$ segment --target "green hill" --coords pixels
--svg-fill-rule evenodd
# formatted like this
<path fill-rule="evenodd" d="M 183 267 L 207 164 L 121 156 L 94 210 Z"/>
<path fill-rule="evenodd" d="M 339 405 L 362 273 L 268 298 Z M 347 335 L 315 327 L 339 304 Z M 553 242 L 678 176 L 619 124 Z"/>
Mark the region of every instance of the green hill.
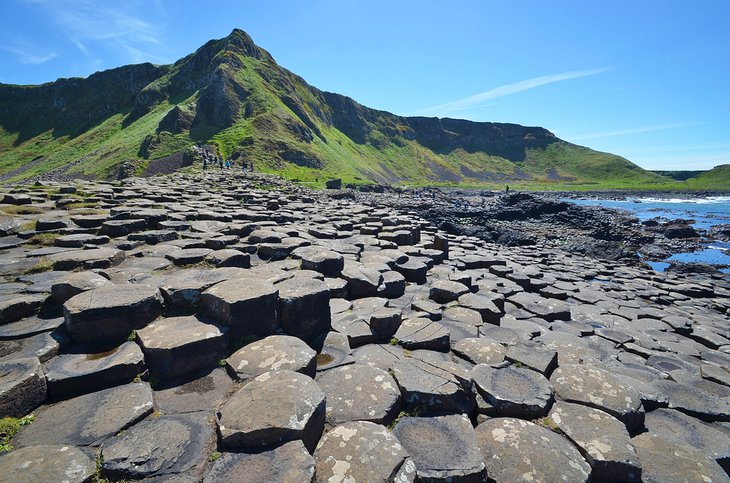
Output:
<path fill-rule="evenodd" d="M 0 85 L 0 177 L 19 180 L 52 170 L 70 174 L 101 177 L 112 175 L 122 162 L 130 162 L 142 174 L 152 161 L 183 153 L 194 144 L 212 143 L 221 155 L 236 162 L 253 161 L 257 170 L 269 171 L 306 181 L 340 177 L 346 182 L 361 182 L 482 185 L 508 182 L 550 186 L 554 184 L 592 187 L 661 186 L 669 179 L 644 170 L 624 158 L 564 142 L 543 128 L 511 124 L 419 117 L 403 117 L 365 107 L 347 97 L 319 90 L 279 65 L 242 30 L 234 30 L 227 38 L 208 42 L 194 53 L 169 66 L 132 65 L 97 73 L 85 79 L 64 79 L 37 86 Z"/>
<path fill-rule="evenodd" d="M 717 190 L 730 191 L 730 164 L 724 164 L 713 168 L 687 180 L 684 184 L 693 189 L 700 189 Z"/>

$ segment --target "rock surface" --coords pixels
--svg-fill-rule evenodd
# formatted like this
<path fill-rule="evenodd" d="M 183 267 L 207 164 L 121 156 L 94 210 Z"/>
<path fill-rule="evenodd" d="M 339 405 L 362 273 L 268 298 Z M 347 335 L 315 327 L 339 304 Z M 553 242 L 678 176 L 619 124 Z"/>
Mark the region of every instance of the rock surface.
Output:
<path fill-rule="evenodd" d="M 19 482 L 23 481 L 46 482 L 91 482 L 96 472 L 96 465 L 93 452 L 83 448 L 63 445 L 39 445 L 22 448 L 0 456 L 0 482 Z"/>

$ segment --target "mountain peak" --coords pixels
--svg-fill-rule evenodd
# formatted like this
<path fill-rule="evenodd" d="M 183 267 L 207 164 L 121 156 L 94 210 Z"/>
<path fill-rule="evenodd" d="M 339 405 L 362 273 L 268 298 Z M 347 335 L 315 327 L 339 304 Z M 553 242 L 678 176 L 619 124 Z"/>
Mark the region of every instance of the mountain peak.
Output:
<path fill-rule="evenodd" d="M 244 55 L 256 58 L 261 58 L 268 55 L 268 53 L 256 45 L 251 37 L 244 31 L 235 27 L 229 35 L 218 41 L 219 48 L 238 51 Z"/>

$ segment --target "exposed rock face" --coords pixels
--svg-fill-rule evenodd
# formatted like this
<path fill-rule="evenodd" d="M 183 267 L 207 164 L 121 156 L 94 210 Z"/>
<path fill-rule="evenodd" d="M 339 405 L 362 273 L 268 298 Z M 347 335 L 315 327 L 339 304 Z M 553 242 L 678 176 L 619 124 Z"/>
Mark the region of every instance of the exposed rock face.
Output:
<path fill-rule="evenodd" d="M 102 452 L 106 477 L 165 481 L 305 481 L 352 477 L 358 480 L 495 481 L 635 481 L 719 478 L 728 464 L 727 423 L 730 419 L 729 337 L 730 287 L 727 277 L 709 274 L 653 273 L 637 266 L 582 257 L 545 244 L 512 248 L 467 236 L 446 234 L 417 214 L 395 209 L 388 194 L 369 194 L 368 203 L 305 189 L 259 173 L 208 172 L 111 183 L 52 184 L 46 187 L 12 187 L 13 194 L 27 194 L 39 214 L 19 215 L 21 225 L 41 219 L 41 226 L 65 237 L 81 233 L 90 244 L 106 221 L 144 220 L 149 229 L 109 239 L 104 248 L 125 255 L 99 269 L 48 270 L 50 262 L 23 274 L 43 257 L 62 256 L 78 262 L 98 260 L 100 247 L 28 246 L 21 237 L 0 236 L 0 409 L 18 417 L 33 413 L 10 443 L 43 475 L 76 463 L 82 481 L 89 463 L 77 451 Z M 77 189 L 99 200 L 102 215 L 80 215 L 51 198 L 72 195 Z M 33 455 L 40 444 L 68 449 L 40 463 Z M 0 457 L 0 479 L 18 469 L 12 453 Z M 196 254 L 188 250 L 205 250 L 204 261 L 194 266 L 172 263 Z M 250 266 L 216 267 L 239 254 L 246 256 Z"/>

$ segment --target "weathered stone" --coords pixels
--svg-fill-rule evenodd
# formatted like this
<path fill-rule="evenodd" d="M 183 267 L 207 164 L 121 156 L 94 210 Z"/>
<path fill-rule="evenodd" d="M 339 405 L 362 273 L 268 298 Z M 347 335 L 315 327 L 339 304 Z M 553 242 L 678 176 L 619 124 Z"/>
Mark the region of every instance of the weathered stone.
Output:
<path fill-rule="evenodd" d="M 642 467 L 642 479 L 646 482 L 677 482 L 681 481 L 692 482 L 715 482 L 728 481 L 728 477 L 717 462 L 700 451 L 681 441 L 652 433 L 647 431 L 632 439 Z"/>
<path fill-rule="evenodd" d="M 324 336 L 319 352 L 316 357 L 316 362 L 317 372 L 324 371 L 345 365 L 351 364 L 355 362 L 347 336 L 334 331 L 330 331 Z M 314 346 L 320 347 L 319 340 Z"/>
<path fill-rule="evenodd" d="M 285 333 L 298 337 L 311 343 L 321 334 L 331 330 L 331 316 L 329 308 L 330 295 L 328 286 L 323 281 L 301 277 L 296 277 L 280 283 L 276 286 L 279 290 L 279 311 L 281 327 Z"/>
<path fill-rule="evenodd" d="M 27 295 L 12 297 L 5 299 L 0 299 L 0 324 L 4 324 L 16 321 L 34 314 L 38 311 L 45 300 L 47 296 L 40 294 L 35 295 Z"/>
<path fill-rule="evenodd" d="M 286 370 L 262 373 L 231 396 L 219 412 L 218 423 L 221 442 L 225 448 L 236 449 L 263 449 L 276 446 L 289 441 L 302 440 L 309 451 L 313 451 L 323 431 L 325 418 L 325 395 L 312 379 L 304 375 Z"/>
<path fill-rule="evenodd" d="M 24 338 L 45 332 L 53 331 L 63 324 L 63 317 L 54 317 L 50 318 L 31 316 L 20 320 L 16 322 L 0 325 L 0 340 Z M 0 354 L 3 352 L 0 349 Z"/>
<path fill-rule="evenodd" d="M 34 410 L 46 399 L 47 389 L 46 380 L 41 367 L 40 361 L 36 358 L 26 358 L 0 362 L 0 418 L 8 416 L 19 418 Z"/>
<path fill-rule="evenodd" d="M 175 264 L 175 265 L 180 266 L 195 264 L 203 261 L 209 255 L 214 252 L 207 248 L 189 248 L 171 252 L 164 256 Z"/>
<path fill-rule="evenodd" d="M 205 257 L 205 261 L 217 267 L 231 267 L 248 268 L 251 266 L 250 259 L 250 255 L 233 249 L 220 249 L 210 253 Z"/>
<path fill-rule="evenodd" d="M 553 299 L 544 298 L 531 294 L 521 292 L 508 297 L 509 301 L 521 308 L 536 315 L 538 317 L 548 321 L 562 320 L 566 321 L 571 319 L 571 313 L 569 307 L 566 303 Z"/>
<path fill-rule="evenodd" d="M 664 380 L 662 381 L 654 381 L 651 385 L 668 403 L 669 409 L 676 409 L 690 415 L 706 421 L 730 421 L 730 402 L 727 397 L 720 396 L 706 391 L 695 385 L 691 385 L 689 381 L 682 383 L 673 382 L 673 381 Z"/>
<path fill-rule="evenodd" d="M 526 419 L 533 419 L 546 416 L 553 401 L 553 388 L 545 377 L 535 371 L 511 366 L 500 368 L 493 368 L 485 364 L 477 364 L 472 371 L 472 377 L 479 393 L 494 409 L 495 415 L 518 417 Z"/>
<path fill-rule="evenodd" d="M 40 408 L 35 413 L 36 418 L 33 424 L 23 427 L 14 441 L 17 447 L 41 444 L 59 444 L 83 446 L 100 444 L 106 439 L 142 419 L 153 411 L 153 393 L 148 383 L 133 383 L 88 394 Z"/>
<path fill-rule="evenodd" d="M 104 474 L 114 478 L 142 478 L 180 473 L 195 467 L 202 467 L 206 460 L 205 448 L 213 440 L 214 434 L 206 413 L 193 413 L 184 415 L 164 415 L 146 420 L 105 442 L 102 448 Z"/>
<path fill-rule="evenodd" d="M 348 282 L 347 290 L 350 298 L 355 299 L 374 296 L 377 294 L 379 286 L 383 279 L 381 273 L 365 264 L 349 262 L 346 262 L 340 276 Z"/>
<path fill-rule="evenodd" d="M 429 294 L 430 298 L 436 302 L 444 304 L 457 300 L 462 295 L 469 293 L 469 288 L 463 284 L 448 280 L 435 280 L 431 286 Z"/>
<path fill-rule="evenodd" d="M 0 361 L 4 362 L 16 359 L 37 357 L 41 362 L 46 362 L 57 355 L 63 346 L 70 342 L 63 327 L 49 332 L 43 332 L 29 337 L 23 338 L 0 341 Z"/>
<path fill-rule="evenodd" d="M 566 437 L 579 447 L 593 469 L 592 479 L 601 482 L 611 482 L 620 481 L 624 482 L 641 481 L 641 466 L 628 433 L 624 424 L 609 414 L 599 410 L 582 405 L 563 402 L 557 402 L 550 412 L 549 417 Z"/>
<path fill-rule="evenodd" d="M 129 235 L 131 233 L 141 231 L 147 228 L 147 222 L 143 219 L 128 219 L 124 220 L 111 220 L 103 222 L 99 230 L 99 235 L 106 235 L 112 238 L 115 238 Z"/>
<path fill-rule="evenodd" d="M 395 418 L 399 411 L 401 394 L 397 384 L 391 375 L 383 370 L 373 366 L 358 364 L 352 364 L 333 369 L 318 375 L 316 381 L 325 394 L 327 402 L 326 409 L 326 422 L 332 426 L 349 421 L 369 421 L 381 424 L 388 424 Z"/>
<path fill-rule="evenodd" d="M 108 351 L 85 354 L 65 354 L 57 356 L 46 363 L 45 368 L 49 397 L 56 399 L 87 393 L 130 382 L 139 374 L 144 371 L 144 361 L 142 351 L 134 342 L 128 342 Z"/>
<path fill-rule="evenodd" d="M 419 411 L 424 414 L 463 413 L 469 414 L 474 407 L 474 401 L 470 376 L 461 366 L 448 362 L 423 361 L 415 358 L 405 358 L 393 364 L 392 373 L 401 389 L 402 399 L 402 404 L 406 410 Z"/>
<path fill-rule="evenodd" d="M 509 418 L 493 418 L 479 424 L 475 431 L 488 472 L 490 479 L 507 482 L 520 481 L 533 481 L 552 482 L 556 481 L 579 482 L 588 482 L 591 477 L 591 468 L 575 447 L 565 438 L 545 428 L 524 420 Z"/>
<path fill-rule="evenodd" d="M 587 405 L 607 412 L 624 423 L 629 431 L 637 430 L 643 426 L 644 418 L 644 411 L 639 393 L 621 382 L 616 377 L 604 370 L 596 367 L 585 365 L 566 364 L 558 367 L 553 373 L 550 380 L 554 387 L 557 396 L 566 401 Z"/>
<path fill-rule="evenodd" d="M 91 482 L 96 472 L 95 456 L 92 450 L 64 445 L 38 445 L 18 449 L 0 456 L 0 482 L 6 483 L 17 482 Z"/>
<path fill-rule="evenodd" d="M 474 364 L 498 364 L 504 361 L 506 351 L 503 346 L 495 342 L 490 341 L 484 338 L 477 338 L 468 338 L 460 340 L 452 345 L 452 351 L 460 357 Z"/>
<path fill-rule="evenodd" d="M 482 294 L 476 293 L 466 293 L 458 298 L 458 304 L 463 307 L 476 311 L 481 315 L 483 322 L 498 325 L 503 312 L 495 304 L 492 299 Z"/>
<path fill-rule="evenodd" d="M 718 462 L 726 472 L 730 469 L 730 440 L 728 434 L 683 413 L 675 410 L 667 409 L 657 409 L 646 414 L 645 425 L 648 431 L 657 435 L 662 438 L 674 438 L 700 451 L 705 455 L 710 456 Z"/>
<path fill-rule="evenodd" d="M 217 408 L 230 392 L 233 382 L 224 368 L 218 367 L 208 373 L 188 381 L 179 385 L 179 381 L 175 381 L 175 385 L 168 387 L 156 387 L 155 396 L 155 405 L 163 414 L 174 413 L 186 413 L 200 411 L 209 411 Z"/>
<path fill-rule="evenodd" d="M 250 335 L 269 335 L 277 331 L 279 327 L 279 290 L 273 285 L 264 281 L 246 278 L 224 281 L 211 287 L 201 294 L 200 301 L 203 311 L 213 318 L 231 327 L 233 337 L 238 338 Z"/>
<path fill-rule="evenodd" d="M 141 329 L 160 315 L 163 307 L 163 299 L 157 287 L 142 284 L 128 285 L 114 285 L 110 284 L 78 294 L 65 302 L 63 307 L 66 327 L 70 335 L 75 342 L 87 342 L 118 341 L 126 339 L 132 330 Z"/>
<path fill-rule="evenodd" d="M 301 441 L 297 440 L 282 445 L 272 450 L 253 454 L 237 453 L 224 453 L 215 462 L 203 481 L 205 483 L 226 483 L 236 481 L 294 483 L 311 482 L 315 472 L 315 461 Z"/>
<path fill-rule="evenodd" d="M 77 233 L 60 236 L 54 240 L 54 246 L 62 247 L 79 248 L 83 247 L 85 245 L 100 245 L 109 243 L 110 239 L 108 236 L 100 236 L 83 233 Z"/>
<path fill-rule="evenodd" d="M 396 271 L 389 270 L 382 273 L 382 280 L 377 290 L 377 295 L 391 299 L 400 297 L 405 293 L 406 285 L 405 277 Z"/>
<path fill-rule="evenodd" d="M 338 277 L 344 268 L 344 257 L 340 254 L 330 250 L 320 247 L 315 247 L 311 246 L 298 248 L 292 252 L 292 256 L 301 259 L 301 268 L 305 270 L 311 270 L 319 272 L 328 277 Z"/>
<path fill-rule="evenodd" d="M 199 371 L 215 367 L 219 360 L 225 356 L 229 343 L 228 329 L 198 316 L 161 317 L 136 333 L 144 355 L 145 361 L 152 375 L 159 378 L 175 378 L 193 374 Z"/>
<path fill-rule="evenodd" d="M 247 345 L 237 351 L 227 359 L 227 367 L 230 373 L 239 379 L 245 380 L 253 378 L 266 372 L 278 370 L 288 370 L 301 373 L 313 378 L 316 372 L 316 352 L 305 343 L 296 337 L 281 335 L 273 335 Z"/>
<path fill-rule="evenodd" d="M 80 293 L 110 284 L 109 280 L 93 272 L 88 271 L 71 273 L 61 281 L 54 283 L 51 288 L 51 296 L 59 303 L 63 303 Z"/>
<path fill-rule="evenodd" d="M 347 481 L 359 482 L 398 481 L 395 477 L 408 456 L 408 454 L 395 436 L 383 426 L 365 421 L 357 421 L 341 424 L 323 436 L 314 453 L 316 465 L 316 482 Z"/>
<path fill-rule="evenodd" d="M 236 278 L 241 275 L 242 269 L 228 267 L 218 269 L 208 270 L 188 269 L 182 270 L 162 279 L 159 283 L 160 289 L 167 304 L 174 305 L 186 309 L 194 309 L 199 306 L 201 293 L 216 284 L 229 279 Z"/>
<path fill-rule="evenodd" d="M 548 378 L 552 372 L 558 365 L 558 355 L 557 351 L 544 347 L 534 343 L 525 341 L 508 347 L 505 357 L 508 360 L 515 363 L 519 363 L 529 368 L 541 373 Z"/>
<path fill-rule="evenodd" d="M 404 417 L 394 426 L 393 433 L 408 453 L 415 464 L 419 481 L 430 482 L 448 482 L 452 481 L 471 482 L 486 482 L 487 471 L 475 432 L 468 418 L 462 415 L 450 415 L 437 417 Z"/>
<path fill-rule="evenodd" d="M 403 320 L 394 336 L 402 347 L 412 350 L 419 349 L 444 350 L 448 350 L 449 346 L 449 332 L 443 325 L 424 318 L 416 318 Z"/>

